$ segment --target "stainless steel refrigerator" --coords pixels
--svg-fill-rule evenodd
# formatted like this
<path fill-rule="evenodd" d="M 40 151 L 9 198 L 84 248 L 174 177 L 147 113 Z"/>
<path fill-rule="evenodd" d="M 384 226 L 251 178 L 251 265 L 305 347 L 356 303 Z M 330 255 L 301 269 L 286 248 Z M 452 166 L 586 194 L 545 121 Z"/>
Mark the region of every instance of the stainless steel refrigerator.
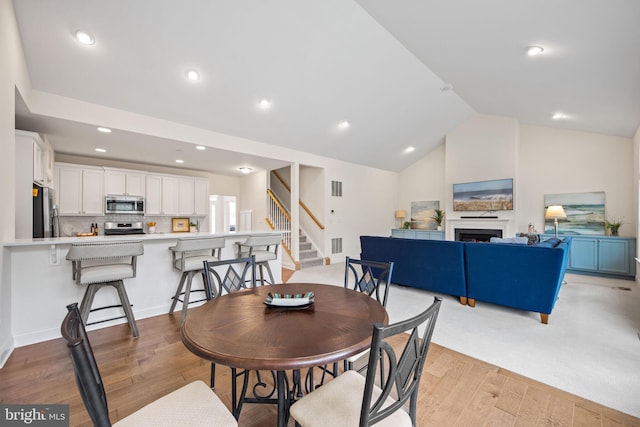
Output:
<path fill-rule="evenodd" d="M 34 183 L 33 186 L 33 238 L 59 237 L 59 221 L 57 209 L 55 202 L 55 193 L 53 189 L 48 187 L 44 187 Z"/>

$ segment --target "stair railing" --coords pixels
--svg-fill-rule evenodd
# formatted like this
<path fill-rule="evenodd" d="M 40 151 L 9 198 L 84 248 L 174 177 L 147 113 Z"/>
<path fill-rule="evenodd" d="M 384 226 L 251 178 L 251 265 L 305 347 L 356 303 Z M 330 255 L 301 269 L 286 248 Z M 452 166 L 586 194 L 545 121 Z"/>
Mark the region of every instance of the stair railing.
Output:
<path fill-rule="evenodd" d="M 318 227 L 319 229 L 324 230 L 325 228 L 324 226 L 304 203 L 299 199 L 299 204 L 303 211 L 307 213 L 312 220 Z M 276 170 L 272 170 L 273 175 L 276 177 L 289 193 L 291 192 L 290 186 L 286 183 L 280 174 Z"/>
<path fill-rule="evenodd" d="M 268 202 L 268 208 L 269 214 L 268 218 L 265 218 L 271 229 L 282 233 L 282 246 L 292 259 L 294 259 L 291 252 L 291 218 L 289 214 L 271 190 L 267 188 Z"/>

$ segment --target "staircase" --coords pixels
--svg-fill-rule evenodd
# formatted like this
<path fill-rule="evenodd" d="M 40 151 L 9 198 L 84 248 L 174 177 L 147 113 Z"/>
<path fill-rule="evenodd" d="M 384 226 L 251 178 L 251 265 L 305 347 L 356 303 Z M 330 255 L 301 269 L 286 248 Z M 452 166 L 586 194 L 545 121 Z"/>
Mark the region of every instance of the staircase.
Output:
<path fill-rule="evenodd" d="M 324 259 L 318 255 L 317 250 L 313 248 L 312 242 L 308 241 L 307 236 L 300 231 L 299 238 L 299 246 L 300 268 L 303 269 L 309 267 L 323 265 L 324 263 Z"/>

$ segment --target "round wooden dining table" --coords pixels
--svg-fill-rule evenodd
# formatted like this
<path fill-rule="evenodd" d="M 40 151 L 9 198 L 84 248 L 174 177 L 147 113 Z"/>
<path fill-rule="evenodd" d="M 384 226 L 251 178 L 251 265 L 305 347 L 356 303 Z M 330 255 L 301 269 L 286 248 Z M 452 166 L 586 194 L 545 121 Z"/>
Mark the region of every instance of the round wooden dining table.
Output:
<path fill-rule="evenodd" d="M 374 323 L 388 324 L 388 314 L 382 305 L 366 294 L 339 286 L 310 283 L 288 283 L 276 285 L 261 286 L 220 296 L 190 311 L 181 328 L 181 338 L 184 344 L 192 353 L 206 360 L 231 367 L 252 370 L 268 370 L 277 372 L 277 382 L 278 426 L 284 426 L 288 417 L 289 398 L 285 389 L 285 371 L 324 365 L 343 360 L 369 348 Z M 314 302 L 306 307 L 273 307 L 265 304 L 268 293 L 292 294 L 304 294 L 311 291 L 315 293 Z"/>

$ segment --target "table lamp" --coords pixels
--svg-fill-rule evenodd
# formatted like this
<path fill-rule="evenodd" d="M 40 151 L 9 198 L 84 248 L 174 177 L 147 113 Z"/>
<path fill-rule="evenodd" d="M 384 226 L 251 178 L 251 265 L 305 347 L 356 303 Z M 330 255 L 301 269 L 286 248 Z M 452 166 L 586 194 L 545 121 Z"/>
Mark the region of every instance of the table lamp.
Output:
<path fill-rule="evenodd" d="M 402 228 L 403 224 L 403 220 L 407 217 L 407 214 L 405 210 L 396 210 L 395 213 L 395 219 L 396 217 L 399 221 L 399 227 L 397 228 Z"/>
<path fill-rule="evenodd" d="M 545 215 L 545 219 L 553 219 L 554 223 L 555 237 L 558 238 L 558 218 L 566 218 L 566 213 L 561 205 L 552 205 L 547 208 Z"/>

